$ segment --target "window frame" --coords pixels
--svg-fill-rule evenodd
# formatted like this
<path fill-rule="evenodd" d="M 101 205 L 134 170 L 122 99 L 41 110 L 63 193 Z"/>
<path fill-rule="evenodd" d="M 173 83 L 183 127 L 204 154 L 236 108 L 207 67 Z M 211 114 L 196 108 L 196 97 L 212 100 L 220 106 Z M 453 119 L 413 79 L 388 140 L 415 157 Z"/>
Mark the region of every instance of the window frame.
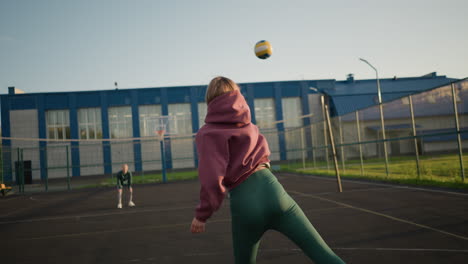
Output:
<path fill-rule="evenodd" d="M 64 140 L 71 139 L 70 122 L 70 113 L 68 109 L 61 109 L 57 110 L 47 110 L 45 116 L 46 114 L 46 120 L 47 138 L 55 140 Z M 54 137 L 51 137 L 51 128 L 53 132 Z M 62 138 L 60 138 L 60 133 L 61 135 Z"/>
<path fill-rule="evenodd" d="M 101 116 L 102 112 L 101 108 L 97 107 L 91 108 L 79 108 L 77 112 L 78 118 L 78 129 L 79 139 L 87 140 L 94 139 L 102 139 L 103 137 L 102 120 Z M 83 138 L 81 133 L 83 128 L 87 131 L 85 133 L 87 138 Z M 94 137 L 90 137 L 90 128 L 94 129 Z M 91 112 L 94 120 L 92 121 L 89 120 L 90 114 Z M 82 116 L 84 116 L 86 120 L 81 119 Z M 84 115 L 80 114 L 84 112 Z"/>

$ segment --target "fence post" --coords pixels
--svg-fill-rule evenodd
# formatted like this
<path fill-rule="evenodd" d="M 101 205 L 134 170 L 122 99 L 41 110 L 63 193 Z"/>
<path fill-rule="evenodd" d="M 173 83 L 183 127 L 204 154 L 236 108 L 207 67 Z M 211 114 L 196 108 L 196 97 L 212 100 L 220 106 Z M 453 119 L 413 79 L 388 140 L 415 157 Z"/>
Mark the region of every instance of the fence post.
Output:
<path fill-rule="evenodd" d="M 412 97 L 411 95 L 408 96 L 409 100 L 410 112 L 412 123 L 412 131 L 415 148 L 415 152 L 417 171 L 417 176 L 419 180 L 421 176 L 420 166 L 420 163 L 419 154 L 417 136 L 416 127 L 414 115 L 414 111 Z"/>
<path fill-rule="evenodd" d="M 340 146 L 341 152 L 341 157 L 342 163 L 343 173 L 345 173 L 345 153 L 343 144 L 344 142 L 343 132 L 342 127 L 342 123 L 341 116 L 338 116 L 338 122 L 339 128 L 340 140 L 341 148 Z"/>
<path fill-rule="evenodd" d="M 47 146 L 45 146 L 45 164 L 46 168 L 45 169 L 46 173 L 45 182 L 45 190 L 47 193 L 48 189 L 48 174 L 49 170 L 48 165 L 48 153 Z"/>
<path fill-rule="evenodd" d="M 459 160 L 460 162 L 461 176 L 463 183 L 465 179 L 464 167 L 463 160 L 462 145 L 460 132 L 458 114 L 456 98 L 455 87 L 453 83 L 451 85 L 453 104 L 454 114 L 456 127 L 457 137 L 458 146 L 459 154 Z"/>
<path fill-rule="evenodd" d="M 3 143 L 0 149 L 0 155 L 1 169 L 0 174 L 1 172 L 1 183 L 4 183 L 4 164 L 3 155 L 3 151 L 5 151 L 4 148 Z"/>
<path fill-rule="evenodd" d="M 360 122 L 359 121 L 359 111 L 356 111 L 355 114 L 356 118 L 357 132 L 358 138 L 358 142 L 360 158 L 361 172 L 361 176 L 364 176 L 364 171 L 363 156 L 361 140 Z"/>
<path fill-rule="evenodd" d="M 66 159 L 67 175 L 67 189 L 70 190 L 70 172 L 69 155 L 69 147 L 70 146 L 66 145 Z"/>
<path fill-rule="evenodd" d="M 300 129 L 301 133 L 301 143 L 302 161 L 303 169 L 307 168 L 306 167 L 305 162 L 305 154 L 304 137 L 304 130 L 305 128 L 303 127 Z"/>
<path fill-rule="evenodd" d="M 332 151 L 334 162 L 335 171 L 337 179 L 338 191 L 341 192 L 342 192 L 342 188 L 340 176 L 339 172 L 338 163 L 336 152 L 331 124 L 329 115 L 328 111 L 328 107 L 329 106 L 325 105 L 326 116 L 326 120 L 328 125 L 330 141 L 332 149 Z"/>
<path fill-rule="evenodd" d="M 160 141 L 161 158 L 162 166 L 162 179 L 163 183 L 166 183 L 167 180 L 166 175 L 166 161 L 165 152 L 164 143 L 164 139 L 163 137 Z"/>
<path fill-rule="evenodd" d="M 22 188 L 22 193 L 24 193 L 25 187 L 24 170 L 24 163 L 23 149 L 21 149 L 20 152 L 20 180 Z"/>
<path fill-rule="evenodd" d="M 20 150 L 21 149 L 17 148 L 17 156 L 16 161 L 18 162 L 14 165 L 15 173 L 15 179 L 16 183 L 18 186 L 19 191 L 21 194 L 21 183 L 19 175 L 20 171 L 19 173 L 20 156 Z"/>
<path fill-rule="evenodd" d="M 313 166 L 315 169 L 316 167 L 316 160 L 315 147 L 314 138 L 316 138 L 316 135 L 314 135 L 314 124 L 311 124 L 311 134 L 312 150 Z"/>
<path fill-rule="evenodd" d="M 22 193 L 22 184 L 20 175 L 21 171 L 20 167 L 21 162 L 20 157 L 20 149 L 18 146 L 17 151 L 17 157 L 15 167 L 15 174 L 18 187 L 19 192 Z"/>

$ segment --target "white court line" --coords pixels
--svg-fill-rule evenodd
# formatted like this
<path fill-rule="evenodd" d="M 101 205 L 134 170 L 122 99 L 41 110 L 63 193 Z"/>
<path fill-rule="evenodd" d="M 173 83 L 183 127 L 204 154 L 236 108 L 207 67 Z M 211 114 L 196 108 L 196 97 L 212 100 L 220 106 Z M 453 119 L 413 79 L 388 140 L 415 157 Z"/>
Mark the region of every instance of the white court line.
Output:
<path fill-rule="evenodd" d="M 385 187 L 369 188 L 357 189 L 348 191 L 344 191 L 347 193 L 358 192 L 369 191 L 380 190 L 391 189 L 395 189 L 395 187 L 391 187 L 393 186 L 389 187 Z M 334 192 L 330 192 L 314 193 L 316 195 L 322 195 L 335 194 L 337 193 L 335 190 Z"/>
<path fill-rule="evenodd" d="M 395 252 L 399 251 L 406 252 L 437 252 L 458 253 L 468 253 L 468 249 L 440 249 L 426 248 L 428 249 L 420 248 L 354 248 L 332 247 L 333 250 L 361 251 L 386 251 Z M 231 251 L 218 251 L 214 252 L 195 253 L 187 254 L 182 255 L 186 257 L 209 256 L 220 255 L 231 253 Z M 301 248 L 278 248 L 276 249 L 259 249 L 258 252 L 276 252 L 287 251 L 302 252 Z"/>
<path fill-rule="evenodd" d="M 396 221 L 408 224 L 440 233 L 447 235 L 464 240 L 468 240 L 468 237 L 448 232 L 435 228 L 410 221 L 388 215 L 367 209 L 362 208 L 358 207 L 348 204 L 321 197 L 319 196 L 308 194 L 303 193 L 295 191 L 288 191 L 295 194 L 313 198 L 325 201 L 356 210 L 364 212 L 383 217 Z"/>
<path fill-rule="evenodd" d="M 51 217 L 39 218 L 25 219 L 21 220 L 7 221 L 0 222 L 0 225 L 9 224 L 26 223 L 44 221 L 71 219 L 87 218 L 98 217 L 118 215 L 135 214 L 139 213 L 156 212 L 175 211 L 179 210 L 192 209 L 196 208 L 193 206 L 188 207 L 176 207 L 172 208 L 152 209 L 147 209 L 127 211 L 123 211 L 107 213 L 93 214 L 78 215 L 64 216 Z"/>
<path fill-rule="evenodd" d="M 108 216 L 119 215 L 134 214 L 138 213 L 157 212 L 164 212 L 182 210 L 191 209 L 195 209 L 194 205 L 189 207 L 178 207 L 172 208 L 154 209 L 150 209 L 134 211 L 128 211 L 108 213 L 94 214 L 80 215 L 62 216 L 42 218 L 37 218 L 20 220 L 0 222 L 0 225 L 10 224 L 27 223 L 45 221 L 61 220 L 68 219 L 74 219 L 76 220 L 82 218 L 88 218 Z M 303 210 L 306 212 L 317 212 L 336 209 L 345 208 L 341 206 L 336 207 L 326 208 L 321 209 L 317 209 Z"/>
<path fill-rule="evenodd" d="M 150 229 L 158 229 L 171 228 L 183 226 L 187 226 L 188 229 L 191 223 L 176 223 L 178 224 L 164 225 L 154 225 L 141 227 L 129 228 L 119 229 L 105 230 L 89 232 L 75 233 L 66 234 L 49 236 L 27 238 L 17 239 L 20 240 L 38 240 L 58 238 L 79 237 L 79 236 L 92 235 L 108 233 L 112 233 L 130 231 L 134 231 Z M 343 208 L 345 208 L 341 206 L 336 207 L 318 209 L 304 210 L 306 212 L 318 212 Z M 231 222 L 231 218 L 225 219 L 213 220 L 208 223 L 210 224 Z M 66 217 L 69 218 L 76 218 L 80 216 L 75 216 L 73 217 Z M 189 207 L 192 208 L 194 207 Z"/>
<path fill-rule="evenodd" d="M 422 188 L 406 186 L 401 186 L 389 183 L 378 183 L 366 182 L 362 182 L 355 180 L 349 179 L 345 179 L 341 178 L 341 182 L 346 182 L 364 185 L 386 186 L 389 188 L 409 189 L 427 192 L 432 192 L 448 194 L 463 196 L 468 196 L 468 193 L 458 192 L 445 191 L 441 190 L 437 190 L 426 188 Z M 301 175 L 290 173 L 285 173 L 289 176 L 292 176 L 304 178 L 312 178 L 329 181 L 335 181 L 336 183 L 336 179 L 326 178 L 318 176 L 308 175 Z"/>
<path fill-rule="evenodd" d="M 158 229 L 162 229 L 179 227 L 183 226 L 187 227 L 187 232 L 190 232 L 189 228 L 191 223 L 187 222 L 185 223 L 181 223 L 166 225 L 151 225 L 147 226 L 130 228 L 116 229 L 96 231 L 87 232 L 73 233 L 57 235 L 26 238 L 22 238 L 16 239 L 22 241 L 41 240 L 61 238 L 70 238 L 83 236 L 90 235 L 107 234 L 112 233 L 129 232 L 145 230 Z M 210 221 L 211 224 L 229 222 L 232 220 L 230 219 L 219 219 L 221 220 Z"/>
<path fill-rule="evenodd" d="M 468 249 L 433 249 L 413 248 L 343 248 L 337 247 L 332 249 L 337 250 L 341 250 L 360 251 L 358 250 L 365 251 L 400 251 L 419 252 L 439 252 L 460 253 L 468 253 Z"/>

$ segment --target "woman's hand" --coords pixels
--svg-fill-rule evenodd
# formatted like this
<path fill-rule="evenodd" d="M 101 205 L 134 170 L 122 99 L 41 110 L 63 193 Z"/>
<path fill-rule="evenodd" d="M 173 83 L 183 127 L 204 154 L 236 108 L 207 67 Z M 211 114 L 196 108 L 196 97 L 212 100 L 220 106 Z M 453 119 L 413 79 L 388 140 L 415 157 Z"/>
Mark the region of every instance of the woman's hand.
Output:
<path fill-rule="evenodd" d="M 205 231 L 205 223 L 200 221 L 194 217 L 192 221 L 191 228 L 191 232 L 194 233 L 201 233 Z"/>

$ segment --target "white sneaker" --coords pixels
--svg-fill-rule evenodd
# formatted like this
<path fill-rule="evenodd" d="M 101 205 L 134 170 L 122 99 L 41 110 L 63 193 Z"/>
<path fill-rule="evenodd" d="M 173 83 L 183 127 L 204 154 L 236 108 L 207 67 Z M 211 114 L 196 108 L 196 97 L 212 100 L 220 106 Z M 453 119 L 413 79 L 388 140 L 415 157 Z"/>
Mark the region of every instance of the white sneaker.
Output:
<path fill-rule="evenodd" d="M 136 205 L 132 202 L 134 201 L 130 201 L 128 204 L 128 206 L 133 207 Z"/>
<path fill-rule="evenodd" d="M 122 204 L 120 202 L 117 206 L 118 209 L 121 209 L 122 208 Z"/>

